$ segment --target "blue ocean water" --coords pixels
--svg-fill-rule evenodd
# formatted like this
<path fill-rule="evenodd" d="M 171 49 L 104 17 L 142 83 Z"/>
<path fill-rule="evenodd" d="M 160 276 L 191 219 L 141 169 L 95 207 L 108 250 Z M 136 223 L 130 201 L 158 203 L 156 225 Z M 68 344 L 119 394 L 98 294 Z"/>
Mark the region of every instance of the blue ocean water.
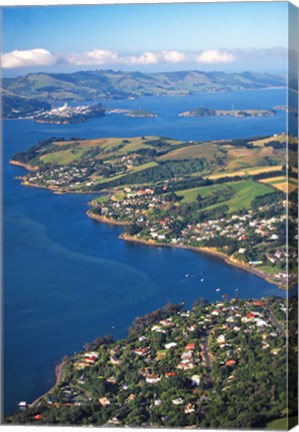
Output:
<path fill-rule="evenodd" d="M 247 272 L 228 265 L 218 258 L 185 250 L 165 248 L 155 248 L 125 242 L 117 238 L 123 229 L 95 222 L 85 216 L 92 195 L 57 195 L 45 190 L 23 187 L 15 177 L 24 174 L 24 169 L 9 165 L 9 160 L 16 152 L 25 150 L 40 140 L 55 136 L 100 137 L 150 135 L 159 135 L 188 140 L 225 139 L 279 133 L 285 130 L 285 113 L 279 112 L 277 116 L 261 118 L 178 118 L 180 112 L 201 106 L 223 109 L 268 108 L 285 104 L 285 90 L 264 90 L 201 95 L 186 97 L 150 97 L 127 101 L 110 101 L 104 103 L 112 108 L 144 109 L 159 114 L 157 118 L 132 118 L 121 115 L 112 115 L 75 125 L 55 125 L 37 124 L 27 120 L 4 121 L 3 133 L 4 225 L 4 287 L 3 291 L 4 341 L 4 413 L 14 411 L 19 400 L 31 401 L 47 390 L 55 382 L 54 365 L 65 355 L 80 350 L 85 342 L 91 341 L 99 335 L 111 334 L 117 338 L 124 337 L 132 320 L 169 302 L 185 302 L 187 308 L 201 296 L 214 301 L 226 293 L 234 295 L 238 288 L 241 298 L 271 295 L 285 295 L 277 287 Z M 193 276 L 185 280 L 186 272 Z"/>

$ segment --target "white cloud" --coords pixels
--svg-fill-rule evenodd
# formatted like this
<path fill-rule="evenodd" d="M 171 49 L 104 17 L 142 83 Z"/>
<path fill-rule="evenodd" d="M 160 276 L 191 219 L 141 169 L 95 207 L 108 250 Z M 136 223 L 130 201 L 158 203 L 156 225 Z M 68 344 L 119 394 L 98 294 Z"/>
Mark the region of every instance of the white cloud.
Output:
<path fill-rule="evenodd" d="M 111 64 L 116 65 L 152 65 L 160 63 L 178 64 L 183 63 L 214 64 L 222 64 L 245 60 L 250 61 L 264 62 L 270 60 L 284 58 L 287 54 L 287 50 L 281 47 L 260 49 L 254 48 L 228 50 L 222 49 L 203 50 L 197 53 L 191 53 L 174 50 L 150 51 L 128 55 L 121 55 L 114 51 L 102 49 L 97 49 L 83 52 L 73 53 L 53 53 L 46 49 L 39 48 L 28 50 L 17 50 L 2 54 L 1 65 L 5 69 L 14 68 L 45 66 L 51 66 L 57 64 L 82 65 L 107 65 Z"/>
<path fill-rule="evenodd" d="M 118 63 L 119 59 L 117 53 L 107 50 L 98 49 L 98 50 L 87 51 L 82 53 L 73 53 L 66 55 L 64 61 L 69 64 L 78 65 L 101 65 L 105 64 Z"/>
<path fill-rule="evenodd" d="M 199 63 L 211 64 L 218 63 L 230 63 L 235 61 L 236 59 L 235 55 L 232 54 L 226 51 L 214 50 L 208 50 L 200 53 L 199 55 L 195 56 L 194 60 L 198 62 Z"/>
<path fill-rule="evenodd" d="M 15 50 L 11 52 L 3 54 L 1 58 L 1 66 L 8 69 L 11 68 L 27 67 L 36 66 L 46 66 L 53 65 L 57 62 L 58 58 L 56 55 L 45 49 L 39 48 L 29 50 Z"/>
<path fill-rule="evenodd" d="M 142 64 L 140 65 L 154 64 L 158 63 L 160 61 L 160 57 L 158 53 L 150 52 L 145 52 L 139 55 L 130 56 L 126 56 L 121 58 L 121 63 L 128 64 Z"/>
<path fill-rule="evenodd" d="M 183 62 L 187 60 L 187 56 L 184 53 L 176 51 L 163 51 L 162 54 L 163 59 L 165 62 L 174 63 L 178 63 Z"/>

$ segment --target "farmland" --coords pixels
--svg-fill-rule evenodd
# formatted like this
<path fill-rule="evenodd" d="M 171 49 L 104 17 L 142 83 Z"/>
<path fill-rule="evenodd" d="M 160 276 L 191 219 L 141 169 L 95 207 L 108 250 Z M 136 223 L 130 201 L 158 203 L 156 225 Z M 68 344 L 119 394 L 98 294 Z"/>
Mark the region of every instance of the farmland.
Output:
<path fill-rule="evenodd" d="M 206 197 L 214 192 L 222 193 L 225 188 L 229 187 L 233 192 L 233 196 L 226 203 L 229 207 L 229 212 L 235 212 L 244 209 L 250 209 L 253 199 L 259 196 L 267 194 L 272 193 L 274 190 L 266 185 L 255 182 L 250 180 L 248 181 L 244 181 L 230 182 L 203 187 L 196 188 L 178 192 L 177 195 L 183 198 L 184 203 L 190 202 L 194 202 L 198 195 Z M 214 205 L 206 208 L 206 209 L 210 209 L 215 208 L 217 204 Z"/>
<path fill-rule="evenodd" d="M 279 190 L 283 192 L 292 192 L 296 190 L 298 188 L 298 184 L 296 179 L 291 177 L 288 178 L 288 182 L 286 176 L 280 176 L 276 177 L 263 179 L 260 181 L 265 184 L 268 184 Z"/>
<path fill-rule="evenodd" d="M 285 212 L 283 205 L 285 199 L 286 181 L 285 149 L 272 137 L 245 139 L 205 142 L 183 141 L 157 136 L 143 136 L 129 138 L 69 139 L 52 139 L 42 142 L 23 153 L 16 154 L 12 163 L 36 168 L 22 178 L 25 185 L 47 188 L 62 193 L 89 193 L 100 194 L 93 199 L 88 215 L 93 218 L 126 227 L 126 238 L 153 244 L 160 243 L 186 247 L 207 248 L 247 267 L 259 262 L 259 275 L 269 278 L 280 286 L 285 287 L 285 240 L 284 236 Z M 296 191 L 296 165 L 289 173 L 289 194 Z M 289 148 L 289 155 L 295 157 L 295 149 Z M 291 268 L 290 279 L 292 284 L 293 273 Z"/>

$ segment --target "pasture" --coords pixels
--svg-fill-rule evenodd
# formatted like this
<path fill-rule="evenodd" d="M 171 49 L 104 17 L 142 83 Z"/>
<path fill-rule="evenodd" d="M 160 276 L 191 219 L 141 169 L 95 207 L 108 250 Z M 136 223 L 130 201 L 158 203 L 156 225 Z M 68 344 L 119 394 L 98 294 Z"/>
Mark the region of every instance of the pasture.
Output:
<path fill-rule="evenodd" d="M 231 182 L 226 182 L 226 183 L 200 187 L 177 192 L 177 196 L 183 197 L 182 203 L 193 202 L 199 194 L 203 197 L 206 197 L 216 191 L 221 193 L 224 188 L 228 187 L 232 188 L 234 194 L 229 200 L 223 203 L 229 206 L 229 212 L 231 213 L 239 211 L 242 209 L 250 209 L 253 199 L 259 196 L 274 192 L 274 189 L 270 186 L 250 180 Z M 203 210 L 203 211 L 215 208 L 220 204 L 215 204 Z"/>

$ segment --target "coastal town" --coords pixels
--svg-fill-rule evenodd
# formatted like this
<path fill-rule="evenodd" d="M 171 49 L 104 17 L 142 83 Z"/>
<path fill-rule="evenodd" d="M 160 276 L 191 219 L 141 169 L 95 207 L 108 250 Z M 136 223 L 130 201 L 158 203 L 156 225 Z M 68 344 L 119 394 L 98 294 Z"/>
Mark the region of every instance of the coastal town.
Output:
<path fill-rule="evenodd" d="M 88 213 L 90 217 L 107 222 L 124 224 L 126 232 L 122 237 L 128 240 L 144 241 L 152 244 L 200 248 L 229 255 L 232 262 L 243 264 L 255 269 L 261 269 L 261 276 L 264 269 L 273 270 L 273 280 L 283 286 L 296 281 L 296 272 L 286 272 L 286 255 L 284 228 L 286 221 L 286 215 L 284 209 L 285 202 L 282 196 L 280 201 L 270 202 L 256 209 L 217 219 L 209 219 L 193 224 L 188 222 L 188 217 L 178 223 L 177 212 L 177 200 L 170 203 L 167 195 L 158 195 L 151 189 L 125 188 L 123 192 L 115 195 L 109 200 L 102 197 L 91 202 L 92 208 Z M 289 262 L 296 260 L 296 247 L 290 247 L 288 253 Z"/>
<path fill-rule="evenodd" d="M 31 405 L 21 401 L 20 412 L 8 420 L 32 424 L 65 424 L 119 426 L 183 426 L 211 428 L 224 427 L 253 427 L 264 426 L 283 412 L 286 403 L 283 378 L 286 355 L 285 340 L 288 336 L 287 317 L 287 305 L 284 299 L 271 297 L 255 300 L 242 300 L 237 297 L 229 298 L 224 295 L 222 301 L 211 303 L 201 299 L 189 310 L 184 310 L 182 305 L 168 305 L 143 317 L 136 318 L 129 330 L 127 339 L 115 341 L 109 336 L 97 338 L 94 342 L 85 344 L 85 350 L 63 360 L 58 380 L 54 388 Z M 290 301 L 290 326 L 297 312 L 297 303 Z M 243 413 L 249 397 L 251 401 L 250 408 Z M 234 397 L 234 408 L 229 402 Z M 295 349 L 291 343 L 290 350 Z"/>
<path fill-rule="evenodd" d="M 90 203 L 91 207 L 87 212 L 88 217 L 107 223 L 123 225 L 125 232 L 120 236 L 125 240 L 143 242 L 152 245 L 161 245 L 192 248 L 222 257 L 232 264 L 245 268 L 285 289 L 292 288 L 296 281 L 296 262 L 297 216 L 295 211 L 297 199 L 297 168 L 295 164 L 296 144 L 290 137 L 290 162 L 294 164 L 290 169 L 283 164 L 286 134 L 276 135 L 267 137 L 206 143 L 190 141 L 186 142 L 160 137 L 143 137 L 87 140 L 81 139 L 52 139 L 39 143 L 24 153 L 17 153 L 10 163 L 26 167 L 30 172 L 21 178 L 24 185 L 47 188 L 57 193 L 98 193 Z M 290 246 L 286 251 L 286 220 L 290 222 Z M 252 157 L 260 159 L 261 168 L 252 167 Z M 247 168 L 240 169 L 245 163 L 246 156 Z"/>

